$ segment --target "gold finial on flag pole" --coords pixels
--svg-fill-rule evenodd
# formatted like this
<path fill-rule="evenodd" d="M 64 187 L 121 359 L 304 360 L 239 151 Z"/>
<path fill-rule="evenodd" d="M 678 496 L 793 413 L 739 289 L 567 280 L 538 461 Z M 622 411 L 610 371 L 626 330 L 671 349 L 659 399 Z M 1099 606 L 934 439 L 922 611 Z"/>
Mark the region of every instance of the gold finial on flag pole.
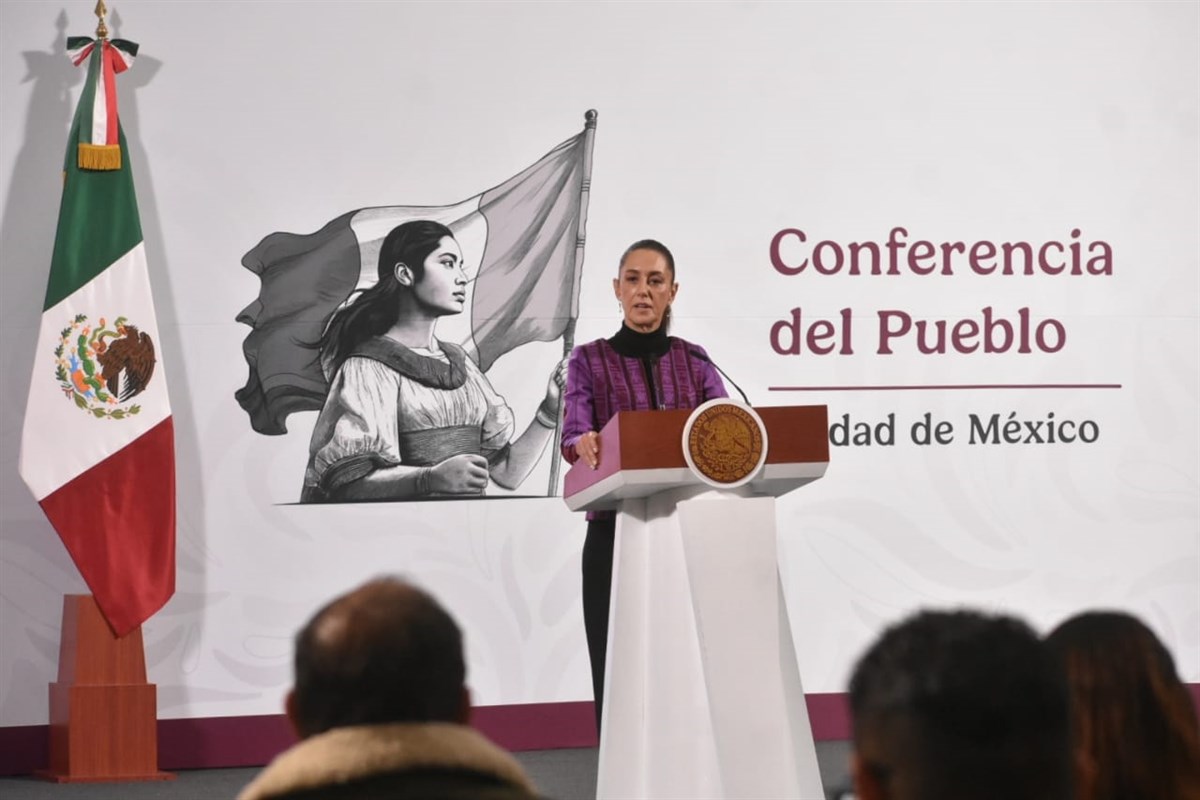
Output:
<path fill-rule="evenodd" d="M 107 13 L 107 9 L 104 0 L 98 0 L 95 8 L 94 13 L 99 19 L 98 26 L 96 30 L 96 35 L 98 39 L 107 39 L 109 32 L 106 24 L 105 17 Z"/>

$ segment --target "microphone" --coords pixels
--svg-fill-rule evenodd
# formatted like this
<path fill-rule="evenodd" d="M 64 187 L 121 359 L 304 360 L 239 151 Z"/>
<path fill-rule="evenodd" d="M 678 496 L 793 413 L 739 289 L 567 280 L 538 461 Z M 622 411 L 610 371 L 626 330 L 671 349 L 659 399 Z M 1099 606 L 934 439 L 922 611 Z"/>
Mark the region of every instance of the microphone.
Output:
<path fill-rule="evenodd" d="M 711 365 L 741 396 L 746 405 L 752 406 L 752 404 L 743 390 L 704 352 L 694 348 L 688 348 L 688 353 L 693 356 Z"/>

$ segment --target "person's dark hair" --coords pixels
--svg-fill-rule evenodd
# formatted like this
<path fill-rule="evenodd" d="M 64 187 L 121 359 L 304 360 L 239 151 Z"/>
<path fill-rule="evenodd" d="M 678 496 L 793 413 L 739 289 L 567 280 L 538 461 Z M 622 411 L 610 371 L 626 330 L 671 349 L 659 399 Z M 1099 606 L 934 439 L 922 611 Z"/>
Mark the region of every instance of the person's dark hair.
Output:
<path fill-rule="evenodd" d="M 917 614 L 886 630 L 858 661 L 849 684 L 855 747 L 860 763 L 889 798 L 977 800 L 1068 800 L 1071 792 L 1071 764 L 1066 683 L 1051 653 L 1028 626 L 1015 618 L 966 611 L 926 612 Z"/>
<path fill-rule="evenodd" d="M 1187 690 L 1179 678 L 1170 652 L 1147 626 L 1129 614 L 1110 610 L 1082 613 L 1062 623 L 1047 636 L 1047 644 L 1065 668 L 1070 689 L 1072 728 L 1076 747 L 1081 755 L 1082 784 L 1087 790 L 1078 800 L 1193 800 L 1200 797 L 1200 733 L 1195 708 Z"/>
<path fill-rule="evenodd" d="M 618 272 L 623 268 L 630 254 L 639 250 L 648 250 L 656 253 L 663 257 L 670 273 L 672 283 L 674 283 L 676 274 L 674 257 L 670 250 L 662 243 L 653 239 L 641 239 L 630 245 L 623 253 L 619 261 Z M 671 321 L 671 309 L 669 305 L 665 310 L 661 326 L 663 333 L 669 332 Z"/>
<path fill-rule="evenodd" d="M 298 634 L 295 642 L 293 705 L 296 727 L 302 736 L 310 736 L 338 727 L 399 722 L 461 721 L 466 673 L 461 632 L 452 618 L 429 594 L 397 578 L 379 578 L 323 606 Z"/>
<path fill-rule="evenodd" d="M 630 254 L 638 250 L 648 250 L 657 253 L 663 257 L 666 262 L 674 282 L 675 276 L 675 262 L 672 253 L 665 245 L 658 241 L 653 239 L 643 239 L 635 242 L 627 248 L 622 255 L 619 262 L 619 270 L 623 267 Z"/>
<path fill-rule="evenodd" d="M 444 237 L 453 237 L 451 230 L 443 224 L 429 220 L 415 220 L 398 225 L 387 234 L 381 246 L 377 269 L 378 281 L 334 314 L 319 342 L 322 361 L 328 373 L 334 371 L 357 345 L 372 337 L 382 335 L 397 322 L 399 311 L 399 295 L 406 290 L 395 278 L 395 265 L 402 262 L 410 268 L 416 283 L 424 277 L 424 261 L 438 246 Z"/>

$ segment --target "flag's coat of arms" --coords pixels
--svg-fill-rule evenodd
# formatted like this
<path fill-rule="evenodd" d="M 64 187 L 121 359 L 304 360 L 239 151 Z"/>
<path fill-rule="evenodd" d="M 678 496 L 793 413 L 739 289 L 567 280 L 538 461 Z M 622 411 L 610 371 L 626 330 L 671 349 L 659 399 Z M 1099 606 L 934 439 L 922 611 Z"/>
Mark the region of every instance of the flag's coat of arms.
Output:
<path fill-rule="evenodd" d="M 153 375 L 156 361 L 154 345 L 150 335 L 129 323 L 126 317 L 118 317 L 110 328 L 102 316 L 93 328 L 85 314 L 77 314 L 69 325 L 63 329 L 61 339 L 55 350 L 56 366 L 55 375 L 64 394 L 78 407 L 96 418 L 121 420 L 140 412 L 141 406 L 127 402 L 145 389 Z"/>

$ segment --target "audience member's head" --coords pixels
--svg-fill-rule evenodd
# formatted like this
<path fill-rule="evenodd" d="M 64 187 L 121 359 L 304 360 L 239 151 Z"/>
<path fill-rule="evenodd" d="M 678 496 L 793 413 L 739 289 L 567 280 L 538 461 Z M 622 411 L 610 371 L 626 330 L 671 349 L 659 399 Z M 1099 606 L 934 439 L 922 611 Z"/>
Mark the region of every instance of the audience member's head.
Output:
<path fill-rule="evenodd" d="M 1060 659 L 1070 686 L 1072 730 L 1079 766 L 1079 800 L 1195 800 L 1200 797 L 1200 735 L 1195 709 L 1187 690 L 1178 677 L 1170 653 L 1149 628 L 1133 616 L 1118 612 L 1085 612 L 1062 623 L 1046 637 L 1048 645 Z"/>
<path fill-rule="evenodd" d="M 1027 625 L 1013 618 L 960 611 L 919 613 L 888 629 L 858 662 L 851 679 L 850 698 L 854 724 L 854 777 L 859 800 L 1067 800 L 1071 795 L 1071 760 L 1067 692 L 1064 677 L 1051 653 Z"/>
<path fill-rule="evenodd" d="M 451 617 L 430 595 L 398 578 L 378 578 L 334 600 L 319 611 L 297 634 L 294 659 L 295 683 L 287 703 L 288 714 L 301 738 L 339 727 L 401 722 L 466 722 L 469 714 L 469 694 L 465 686 L 465 667 L 461 632 Z"/>

